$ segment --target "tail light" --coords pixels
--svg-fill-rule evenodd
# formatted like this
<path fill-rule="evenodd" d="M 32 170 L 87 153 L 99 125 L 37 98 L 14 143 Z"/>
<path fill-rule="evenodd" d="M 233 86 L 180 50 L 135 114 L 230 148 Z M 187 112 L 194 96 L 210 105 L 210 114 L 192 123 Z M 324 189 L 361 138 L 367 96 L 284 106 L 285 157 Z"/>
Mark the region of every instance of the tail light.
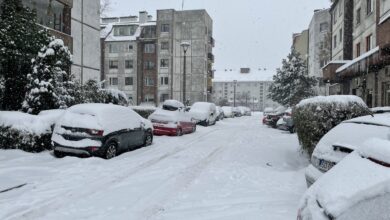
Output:
<path fill-rule="evenodd" d="M 97 136 L 103 136 L 104 131 L 103 130 L 89 129 L 88 132 L 90 135 Z"/>
<path fill-rule="evenodd" d="M 91 147 L 87 147 L 88 150 L 93 152 L 99 150 L 99 147 L 93 146 L 89 146 Z"/>

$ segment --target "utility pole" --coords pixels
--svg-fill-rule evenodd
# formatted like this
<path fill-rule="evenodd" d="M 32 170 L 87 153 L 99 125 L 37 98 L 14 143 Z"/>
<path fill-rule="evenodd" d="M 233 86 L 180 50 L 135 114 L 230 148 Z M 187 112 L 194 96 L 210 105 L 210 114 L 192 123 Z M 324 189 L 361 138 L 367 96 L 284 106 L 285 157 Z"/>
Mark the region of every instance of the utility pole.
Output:
<path fill-rule="evenodd" d="M 186 55 L 187 51 L 190 46 L 191 45 L 187 42 L 183 42 L 182 44 L 181 42 L 181 47 L 183 48 L 184 54 L 184 61 L 183 68 L 184 66 L 183 75 L 183 104 L 187 105 L 185 104 L 187 103 L 186 96 Z"/>

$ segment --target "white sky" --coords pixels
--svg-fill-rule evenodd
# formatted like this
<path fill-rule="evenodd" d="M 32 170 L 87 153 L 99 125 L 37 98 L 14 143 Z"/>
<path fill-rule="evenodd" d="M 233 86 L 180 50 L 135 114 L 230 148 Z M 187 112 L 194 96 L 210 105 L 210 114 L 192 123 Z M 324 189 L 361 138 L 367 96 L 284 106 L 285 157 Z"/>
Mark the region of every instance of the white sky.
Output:
<path fill-rule="evenodd" d="M 186 0 L 184 10 L 195 9 L 206 9 L 214 21 L 214 37 L 216 41 L 216 46 L 213 52 L 215 55 L 215 69 L 235 68 L 246 67 L 275 69 L 281 65 L 281 61 L 289 52 L 292 42 L 292 33 L 307 29 L 314 9 L 320 9 L 330 7 L 330 0 Z M 181 10 L 182 0 L 111 0 L 112 4 L 109 16 L 132 15 L 138 15 L 139 11 L 147 11 L 155 17 L 156 9 L 174 9 Z"/>

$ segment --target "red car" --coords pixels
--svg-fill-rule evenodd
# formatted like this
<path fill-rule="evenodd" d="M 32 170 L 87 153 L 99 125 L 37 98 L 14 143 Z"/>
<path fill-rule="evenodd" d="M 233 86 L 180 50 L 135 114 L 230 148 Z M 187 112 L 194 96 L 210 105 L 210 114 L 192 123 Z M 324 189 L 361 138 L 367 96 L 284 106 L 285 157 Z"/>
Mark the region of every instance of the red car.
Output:
<path fill-rule="evenodd" d="M 157 135 L 182 136 L 180 135 L 192 133 L 196 131 L 196 121 L 194 121 L 186 110 L 182 103 L 175 100 L 168 100 L 164 102 L 164 103 L 161 109 L 156 110 L 154 113 L 149 116 L 149 120 L 153 123 L 154 130 L 154 134 Z"/>

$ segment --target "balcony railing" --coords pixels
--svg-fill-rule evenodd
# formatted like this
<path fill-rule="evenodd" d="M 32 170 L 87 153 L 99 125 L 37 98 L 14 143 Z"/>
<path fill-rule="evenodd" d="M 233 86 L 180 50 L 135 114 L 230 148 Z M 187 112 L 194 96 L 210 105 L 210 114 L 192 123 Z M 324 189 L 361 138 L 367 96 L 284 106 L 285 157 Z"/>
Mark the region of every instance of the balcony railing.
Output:
<path fill-rule="evenodd" d="M 215 45 L 215 39 L 214 38 L 210 36 L 209 38 L 209 42 L 212 46 L 213 48 Z"/>
<path fill-rule="evenodd" d="M 208 53 L 208 60 L 210 60 L 213 64 L 214 62 L 214 55 L 212 53 Z"/>

